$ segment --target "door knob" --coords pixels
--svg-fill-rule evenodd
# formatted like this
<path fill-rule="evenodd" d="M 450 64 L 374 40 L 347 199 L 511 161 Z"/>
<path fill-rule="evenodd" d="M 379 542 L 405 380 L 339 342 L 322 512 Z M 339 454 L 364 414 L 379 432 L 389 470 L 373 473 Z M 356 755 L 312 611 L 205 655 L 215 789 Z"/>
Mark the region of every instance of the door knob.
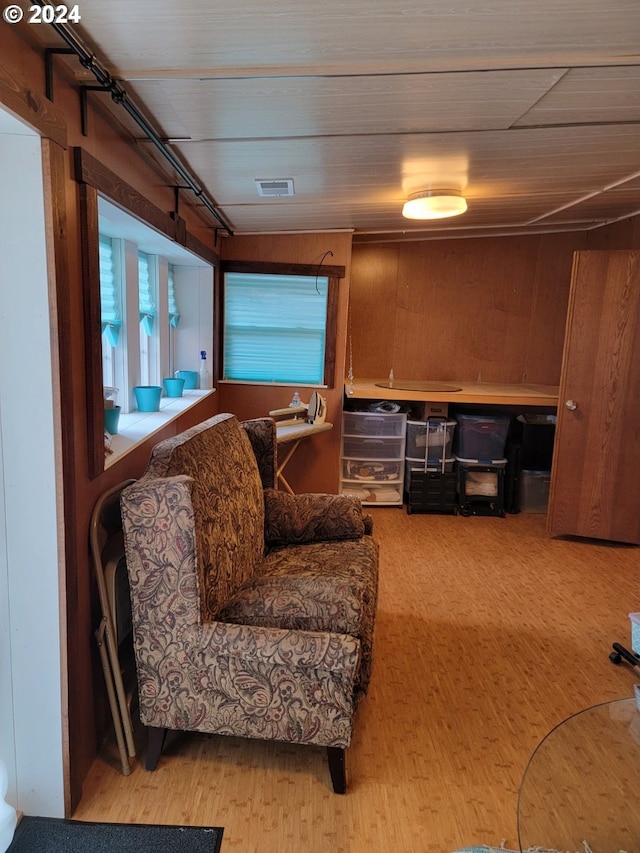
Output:
<path fill-rule="evenodd" d="M 565 408 L 571 411 L 575 411 L 578 407 L 578 403 L 573 400 L 569 399 L 570 400 L 565 401 Z"/>

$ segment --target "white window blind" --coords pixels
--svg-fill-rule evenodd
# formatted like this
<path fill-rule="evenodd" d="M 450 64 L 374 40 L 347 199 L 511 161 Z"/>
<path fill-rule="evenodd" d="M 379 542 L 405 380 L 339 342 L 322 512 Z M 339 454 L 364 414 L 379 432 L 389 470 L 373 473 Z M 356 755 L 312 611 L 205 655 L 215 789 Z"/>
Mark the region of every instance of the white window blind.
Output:
<path fill-rule="evenodd" d="M 328 277 L 239 273 L 225 273 L 224 332 L 224 378 L 239 381 L 268 382 L 321 385 L 324 381 L 328 286 Z"/>
<path fill-rule="evenodd" d="M 149 256 L 142 252 L 138 252 L 138 277 L 139 299 L 139 309 L 140 321 L 144 334 L 150 336 L 153 332 L 153 325 L 156 312 L 153 289 L 153 283 L 150 278 L 149 261 Z"/>
<path fill-rule="evenodd" d="M 172 328 L 177 328 L 180 318 L 180 311 L 177 303 L 175 291 L 175 285 L 174 268 L 172 264 L 168 264 L 168 305 L 169 323 Z"/>
<path fill-rule="evenodd" d="M 122 319 L 121 318 L 117 284 L 115 280 L 113 265 L 113 250 L 111 238 L 99 235 L 99 265 L 100 287 L 101 317 L 102 331 L 108 344 L 112 347 L 117 346 Z"/>

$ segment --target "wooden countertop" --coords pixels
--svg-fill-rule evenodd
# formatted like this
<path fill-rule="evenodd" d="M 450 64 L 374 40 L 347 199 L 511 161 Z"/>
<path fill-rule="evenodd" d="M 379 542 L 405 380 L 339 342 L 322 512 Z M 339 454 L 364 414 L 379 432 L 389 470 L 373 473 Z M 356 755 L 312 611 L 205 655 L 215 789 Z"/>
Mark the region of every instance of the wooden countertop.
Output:
<path fill-rule="evenodd" d="M 393 387 L 389 387 L 388 379 L 355 379 L 351 390 L 350 383 L 345 382 L 345 393 L 347 398 L 360 399 L 381 399 L 397 401 L 412 401 L 457 404 L 488 404 L 557 407 L 558 401 L 558 386 L 531 384 L 506 384 L 483 382 L 431 382 L 423 380 L 394 380 Z M 445 388 L 456 388 L 461 390 L 452 391 Z"/>

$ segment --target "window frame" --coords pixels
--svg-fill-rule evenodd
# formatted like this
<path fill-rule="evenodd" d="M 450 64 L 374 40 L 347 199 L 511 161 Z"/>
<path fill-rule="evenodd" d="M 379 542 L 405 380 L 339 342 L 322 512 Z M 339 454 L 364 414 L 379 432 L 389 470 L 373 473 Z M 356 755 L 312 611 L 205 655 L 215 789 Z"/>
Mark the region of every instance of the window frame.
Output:
<path fill-rule="evenodd" d="M 101 322 L 102 338 L 103 383 L 105 387 L 117 387 L 116 374 L 116 356 L 122 324 L 121 274 L 118 265 L 113 238 L 99 232 L 100 268 Z M 110 293 L 112 303 L 114 307 L 110 314 L 117 319 L 110 321 L 105 321 L 103 306 L 103 291 L 107 290 L 106 286 L 103 287 L 102 273 L 103 265 L 103 241 L 108 241 L 111 282 Z M 110 333 L 106 332 L 110 326 Z"/>
<path fill-rule="evenodd" d="M 140 384 L 145 385 L 154 385 L 161 384 L 159 328 L 159 256 L 148 253 L 138 248 L 138 280 L 137 284 L 139 307 L 139 321 L 138 326 L 139 332 Z M 146 274 L 147 284 L 143 291 L 141 273 L 143 264 L 146 268 Z M 145 297 L 149 311 L 144 311 L 141 301 Z"/>
<path fill-rule="evenodd" d="M 78 188 L 80 223 L 82 276 L 84 284 L 83 304 L 88 456 L 88 474 L 92 480 L 105 470 L 103 374 L 102 365 L 102 338 L 99 259 L 99 221 L 98 198 L 102 196 L 145 224 L 198 257 L 212 268 L 215 292 L 219 255 L 184 229 L 184 221 L 164 212 L 150 203 L 145 197 L 80 147 L 74 149 L 74 175 Z M 212 328 L 215 336 L 216 325 L 215 317 Z"/>
<path fill-rule="evenodd" d="M 289 387 L 293 386 L 333 388 L 335 384 L 336 354 L 337 342 L 339 283 L 345 276 L 345 266 L 335 265 L 287 263 L 247 261 L 223 261 L 220 266 L 220 275 L 217 279 L 215 297 L 218 307 L 215 319 L 217 349 L 218 381 L 227 384 L 273 385 Z M 327 310 L 325 333 L 325 348 L 323 378 L 322 384 L 318 386 L 311 386 L 303 382 L 265 382 L 224 378 L 225 280 L 225 276 L 227 272 L 284 276 L 306 276 L 311 277 L 322 276 L 328 279 Z"/>

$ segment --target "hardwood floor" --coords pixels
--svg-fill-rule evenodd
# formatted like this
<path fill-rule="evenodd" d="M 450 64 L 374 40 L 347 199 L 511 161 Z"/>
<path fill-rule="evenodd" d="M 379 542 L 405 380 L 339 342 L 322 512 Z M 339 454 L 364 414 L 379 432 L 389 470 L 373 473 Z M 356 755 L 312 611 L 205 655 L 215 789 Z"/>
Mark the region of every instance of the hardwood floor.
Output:
<path fill-rule="evenodd" d="M 517 849 L 517 793 L 531 751 L 554 725 L 578 710 L 608 700 L 632 696 L 634 677 L 628 666 L 613 666 L 608 657 L 614 640 L 630 647 L 629 612 L 640 610 L 640 549 L 598 542 L 548 539 L 543 515 L 523 514 L 503 519 L 406 514 L 402 509 L 373 509 L 376 536 L 381 546 L 380 589 L 372 685 L 358 712 L 354 739 L 347 755 L 348 792 L 344 797 L 332 794 L 324 749 L 202 735 L 175 735 L 154 773 L 146 773 L 137 761 L 131 777 L 121 776 L 115 751 L 96 760 L 87 779 L 76 819 L 224 826 L 223 852 L 260 853 L 448 853 L 467 844 L 490 844 Z"/>

